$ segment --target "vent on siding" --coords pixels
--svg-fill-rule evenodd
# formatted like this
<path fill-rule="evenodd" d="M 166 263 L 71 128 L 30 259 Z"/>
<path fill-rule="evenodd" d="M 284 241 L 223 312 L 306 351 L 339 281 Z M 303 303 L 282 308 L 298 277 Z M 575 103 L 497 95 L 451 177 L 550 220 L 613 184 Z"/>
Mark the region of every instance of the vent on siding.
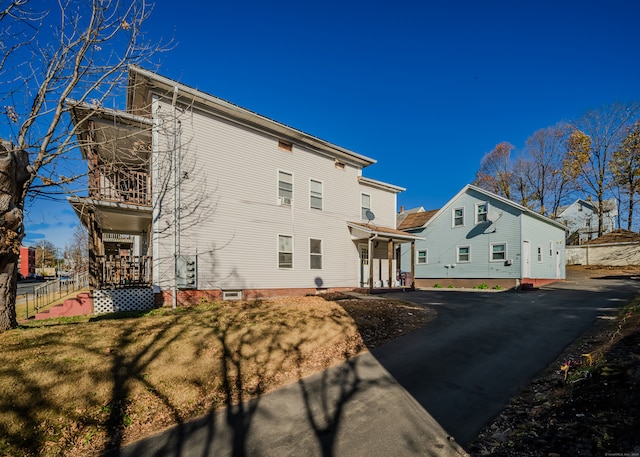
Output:
<path fill-rule="evenodd" d="M 281 140 L 278 140 L 278 145 L 279 149 L 289 152 L 292 152 L 292 143 Z"/>
<path fill-rule="evenodd" d="M 222 296 L 223 300 L 242 300 L 243 296 L 242 290 L 226 290 L 222 292 Z"/>
<path fill-rule="evenodd" d="M 338 169 L 344 170 L 345 166 L 345 164 L 337 159 L 335 159 L 334 164 L 335 162 L 335 167 Z"/>

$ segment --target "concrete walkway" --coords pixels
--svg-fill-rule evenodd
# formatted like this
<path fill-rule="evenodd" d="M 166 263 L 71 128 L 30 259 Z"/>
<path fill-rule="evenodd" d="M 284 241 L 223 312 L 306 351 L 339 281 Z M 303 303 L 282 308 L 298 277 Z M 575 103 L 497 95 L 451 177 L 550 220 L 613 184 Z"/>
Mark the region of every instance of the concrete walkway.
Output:
<path fill-rule="evenodd" d="M 458 444 L 450 439 L 447 433 L 389 374 L 371 354 L 366 353 L 334 368 L 307 378 L 237 407 L 206 416 L 196 421 L 173 428 L 107 455 L 132 457 L 159 456 L 269 456 L 278 457 L 323 456 L 378 457 L 401 456 L 462 456 L 466 454 Z"/>

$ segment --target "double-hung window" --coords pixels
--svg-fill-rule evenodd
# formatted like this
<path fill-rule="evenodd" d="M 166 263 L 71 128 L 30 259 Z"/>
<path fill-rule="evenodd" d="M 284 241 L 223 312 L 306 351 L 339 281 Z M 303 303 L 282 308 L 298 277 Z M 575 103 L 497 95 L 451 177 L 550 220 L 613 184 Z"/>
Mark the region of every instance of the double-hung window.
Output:
<path fill-rule="evenodd" d="M 466 263 L 470 262 L 470 246 L 458 246 L 457 249 L 457 262 L 460 263 Z"/>
<path fill-rule="evenodd" d="M 318 239 L 310 239 L 309 247 L 310 257 L 310 269 L 322 269 L 322 240 Z"/>
<path fill-rule="evenodd" d="M 492 243 L 491 246 L 491 261 L 502 261 L 506 260 L 506 243 Z"/>
<path fill-rule="evenodd" d="M 464 226 L 464 209 L 462 206 L 461 208 L 457 208 L 453 209 L 453 226 L 455 227 Z"/>
<path fill-rule="evenodd" d="M 285 205 L 289 206 L 292 204 L 293 194 L 293 174 L 282 171 L 279 171 L 278 178 L 278 193 L 279 205 Z"/>
<path fill-rule="evenodd" d="M 278 267 L 281 269 L 293 269 L 293 237 L 286 235 L 279 235 L 278 240 Z"/>
<path fill-rule="evenodd" d="M 361 194 L 361 219 L 364 220 L 369 220 L 368 213 L 371 209 L 371 196 L 365 193 Z"/>
<path fill-rule="evenodd" d="M 322 182 L 311 179 L 310 182 L 310 206 L 312 209 L 323 210 L 323 186 Z"/>
<path fill-rule="evenodd" d="M 479 223 L 486 222 L 488 219 L 488 203 L 484 202 L 485 203 L 477 203 L 476 206 L 476 219 L 475 223 L 477 224 Z"/>
<path fill-rule="evenodd" d="M 427 250 L 418 250 L 417 253 L 416 263 L 419 264 L 427 264 L 428 262 L 428 255 Z"/>

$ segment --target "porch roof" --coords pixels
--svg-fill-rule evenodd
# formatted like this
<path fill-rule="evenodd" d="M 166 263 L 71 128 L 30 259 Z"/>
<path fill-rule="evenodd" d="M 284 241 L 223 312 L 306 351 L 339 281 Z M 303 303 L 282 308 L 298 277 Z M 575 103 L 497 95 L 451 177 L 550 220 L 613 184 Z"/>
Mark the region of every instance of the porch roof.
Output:
<path fill-rule="evenodd" d="M 347 224 L 354 239 L 370 238 L 372 235 L 381 238 L 401 242 L 409 242 L 418 240 L 422 240 L 426 239 L 417 235 L 392 228 L 374 225 L 370 223 L 350 222 L 348 220 Z"/>
<path fill-rule="evenodd" d="M 148 230 L 152 219 L 152 207 L 118 203 L 80 197 L 67 197 L 67 199 L 75 211 L 77 215 L 85 227 L 89 227 L 89 209 L 94 210 L 96 217 L 96 221 L 101 230 L 108 232 L 113 232 L 127 234 L 138 234 Z"/>

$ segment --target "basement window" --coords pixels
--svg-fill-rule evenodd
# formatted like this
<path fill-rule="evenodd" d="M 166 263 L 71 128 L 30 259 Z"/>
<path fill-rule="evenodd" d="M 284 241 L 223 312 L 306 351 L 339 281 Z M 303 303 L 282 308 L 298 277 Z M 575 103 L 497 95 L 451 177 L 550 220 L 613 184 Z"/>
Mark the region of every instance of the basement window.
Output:
<path fill-rule="evenodd" d="M 243 299 L 243 295 L 242 290 L 226 290 L 222 291 L 222 296 L 223 300 L 227 301 L 234 300 L 241 300 Z"/>

